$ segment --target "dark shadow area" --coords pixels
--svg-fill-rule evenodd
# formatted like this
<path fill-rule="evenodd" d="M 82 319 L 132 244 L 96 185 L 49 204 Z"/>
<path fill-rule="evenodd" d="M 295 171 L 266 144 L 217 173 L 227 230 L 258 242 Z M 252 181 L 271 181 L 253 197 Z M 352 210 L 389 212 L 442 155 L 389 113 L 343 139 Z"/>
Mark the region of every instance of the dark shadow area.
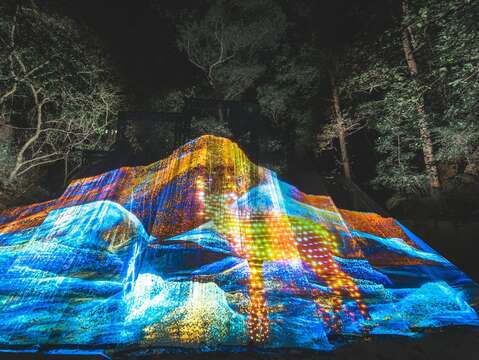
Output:
<path fill-rule="evenodd" d="M 331 352 L 320 352 L 308 350 L 293 349 L 263 350 L 250 351 L 244 348 L 238 348 L 233 351 L 209 351 L 201 353 L 191 349 L 170 348 L 158 349 L 128 350 L 111 355 L 103 354 L 99 351 L 91 350 L 85 350 L 82 355 L 81 350 L 77 349 L 77 354 L 72 350 L 62 354 L 62 350 L 40 349 L 29 352 L 8 353 L 4 352 L 0 353 L 0 358 L 7 360 L 38 360 L 42 359 L 61 360 L 77 360 L 90 359 L 95 360 L 108 359 L 195 360 L 251 360 L 274 360 L 293 359 L 349 360 L 361 359 L 384 360 L 401 360 L 408 359 L 421 360 L 472 359 L 476 358 L 479 341 L 479 332 L 472 328 L 447 328 L 440 330 L 430 330 L 427 336 L 414 338 L 399 336 L 382 336 L 380 340 L 371 336 L 366 342 L 346 345 Z"/>

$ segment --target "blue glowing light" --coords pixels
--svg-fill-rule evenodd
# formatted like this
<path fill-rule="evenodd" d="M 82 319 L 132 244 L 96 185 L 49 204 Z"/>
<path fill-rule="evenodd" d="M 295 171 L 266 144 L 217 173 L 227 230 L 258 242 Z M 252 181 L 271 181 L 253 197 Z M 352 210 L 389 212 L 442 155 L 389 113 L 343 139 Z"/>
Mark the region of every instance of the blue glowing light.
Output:
<path fill-rule="evenodd" d="M 253 165 L 235 144 L 226 139 L 205 136 L 186 144 L 166 159 L 145 167 L 119 169 L 95 177 L 74 181 L 60 198 L 46 203 L 8 210 L 0 215 L 0 348 L 36 346 L 102 348 L 112 351 L 130 348 L 190 347 L 199 349 L 277 348 L 287 347 L 332 350 L 347 339 L 386 334 L 413 335 L 426 328 L 460 325 L 479 326 L 475 305 L 478 301 L 478 286 L 453 265 L 395 220 L 372 213 L 361 213 L 337 208 L 330 197 L 307 195 L 279 179 L 272 171 Z"/>

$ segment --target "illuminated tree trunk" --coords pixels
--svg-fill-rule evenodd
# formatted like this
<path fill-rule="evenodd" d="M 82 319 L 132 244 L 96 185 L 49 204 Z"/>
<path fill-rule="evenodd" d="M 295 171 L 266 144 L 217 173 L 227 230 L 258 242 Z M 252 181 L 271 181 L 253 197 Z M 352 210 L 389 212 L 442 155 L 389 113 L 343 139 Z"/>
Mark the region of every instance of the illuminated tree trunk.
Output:
<path fill-rule="evenodd" d="M 424 99 L 422 95 L 420 95 L 416 107 L 419 117 L 418 123 L 422 149 L 426 172 L 429 178 L 429 184 L 431 195 L 435 195 L 440 188 L 439 172 L 434 160 L 434 156 L 433 143 L 430 130 L 427 121 L 427 115 L 424 106 Z M 403 48 L 409 72 L 412 78 L 415 78 L 418 74 L 418 66 L 414 55 L 413 36 L 411 28 L 407 25 L 403 30 Z M 403 0 L 402 3 L 403 16 L 406 16 L 408 12 L 407 0 Z"/>
<path fill-rule="evenodd" d="M 222 124 L 224 121 L 224 112 L 222 100 L 218 100 L 218 110 L 217 108 L 218 114 L 218 119 Z"/>
<path fill-rule="evenodd" d="M 351 168 L 348 154 L 346 136 L 346 130 L 344 124 L 344 119 L 342 113 L 341 104 L 339 95 L 334 74 L 331 70 L 329 73 L 330 78 L 332 95 L 333 105 L 333 110 L 336 124 L 337 134 L 339 141 L 341 158 L 341 162 L 344 176 L 348 179 L 351 179 Z"/>

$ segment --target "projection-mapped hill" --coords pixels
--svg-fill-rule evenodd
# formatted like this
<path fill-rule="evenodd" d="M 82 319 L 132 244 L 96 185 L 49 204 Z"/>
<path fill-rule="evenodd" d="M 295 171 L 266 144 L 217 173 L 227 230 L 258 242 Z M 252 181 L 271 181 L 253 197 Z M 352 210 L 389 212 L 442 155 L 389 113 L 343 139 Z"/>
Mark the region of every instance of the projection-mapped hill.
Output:
<path fill-rule="evenodd" d="M 205 135 L 186 144 L 166 159 L 144 167 L 122 168 L 97 176 L 74 181 L 60 198 L 53 201 L 10 210 L 0 214 L 0 347 L 31 346 L 84 346 L 111 349 L 165 347 L 191 347 L 203 349 L 236 348 L 243 346 L 275 348 L 291 347 L 330 350 L 347 340 L 361 341 L 362 336 L 389 334 L 412 335 L 428 328 L 455 325 L 479 325 L 477 313 L 478 287 L 459 270 L 393 219 L 373 214 L 337 209 L 331 197 L 307 195 L 278 179 L 274 172 L 251 163 L 237 145 L 226 139 Z"/>

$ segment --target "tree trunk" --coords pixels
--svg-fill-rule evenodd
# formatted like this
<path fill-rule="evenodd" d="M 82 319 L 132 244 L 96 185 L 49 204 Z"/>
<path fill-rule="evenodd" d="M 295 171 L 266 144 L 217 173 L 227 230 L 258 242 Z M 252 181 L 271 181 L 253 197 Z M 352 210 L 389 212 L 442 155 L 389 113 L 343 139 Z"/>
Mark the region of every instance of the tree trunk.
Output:
<path fill-rule="evenodd" d="M 63 184 L 65 187 L 68 183 L 69 172 L 68 167 L 68 154 L 65 154 L 64 157 L 64 175 Z"/>
<path fill-rule="evenodd" d="M 433 142 L 427 120 L 427 115 L 424 106 L 424 97 L 421 95 L 416 107 L 419 117 L 418 125 L 419 127 L 421 143 L 426 171 L 429 178 L 430 195 L 436 194 L 440 188 L 439 172 L 434 160 L 434 155 Z M 418 73 L 418 68 L 414 53 L 414 49 L 412 41 L 412 32 L 410 27 L 406 26 L 403 31 L 403 48 L 410 75 L 414 78 Z M 402 3 L 403 16 L 406 16 L 408 12 L 407 0 L 403 0 Z"/>
<path fill-rule="evenodd" d="M 287 173 L 291 175 L 295 174 L 298 170 L 298 163 L 296 155 L 296 125 L 294 121 L 288 120 L 286 126 L 284 134 L 284 139 L 286 154 L 286 163 Z"/>
<path fill-rule="evenodd" d="M 341 159 L 341 163 L 343 168 L 343 173 L 346 178 L 350 180 L 351 178 L 351 168 L 348 154 L 346 136 L 346 130 L 344 126 L 344 121 L 342 113 L 341 104 L 335 78 L 332 70 L 329 73 L 331 85 L 333 104 L 334 115 L 338 134 L 337 132 L 340 146 Z"/>
<path fill-rule="evenodd" d="M 224 112 L 222 100 L 218 100 L 218 119 L 222 124 L 224 121 Z"/>

